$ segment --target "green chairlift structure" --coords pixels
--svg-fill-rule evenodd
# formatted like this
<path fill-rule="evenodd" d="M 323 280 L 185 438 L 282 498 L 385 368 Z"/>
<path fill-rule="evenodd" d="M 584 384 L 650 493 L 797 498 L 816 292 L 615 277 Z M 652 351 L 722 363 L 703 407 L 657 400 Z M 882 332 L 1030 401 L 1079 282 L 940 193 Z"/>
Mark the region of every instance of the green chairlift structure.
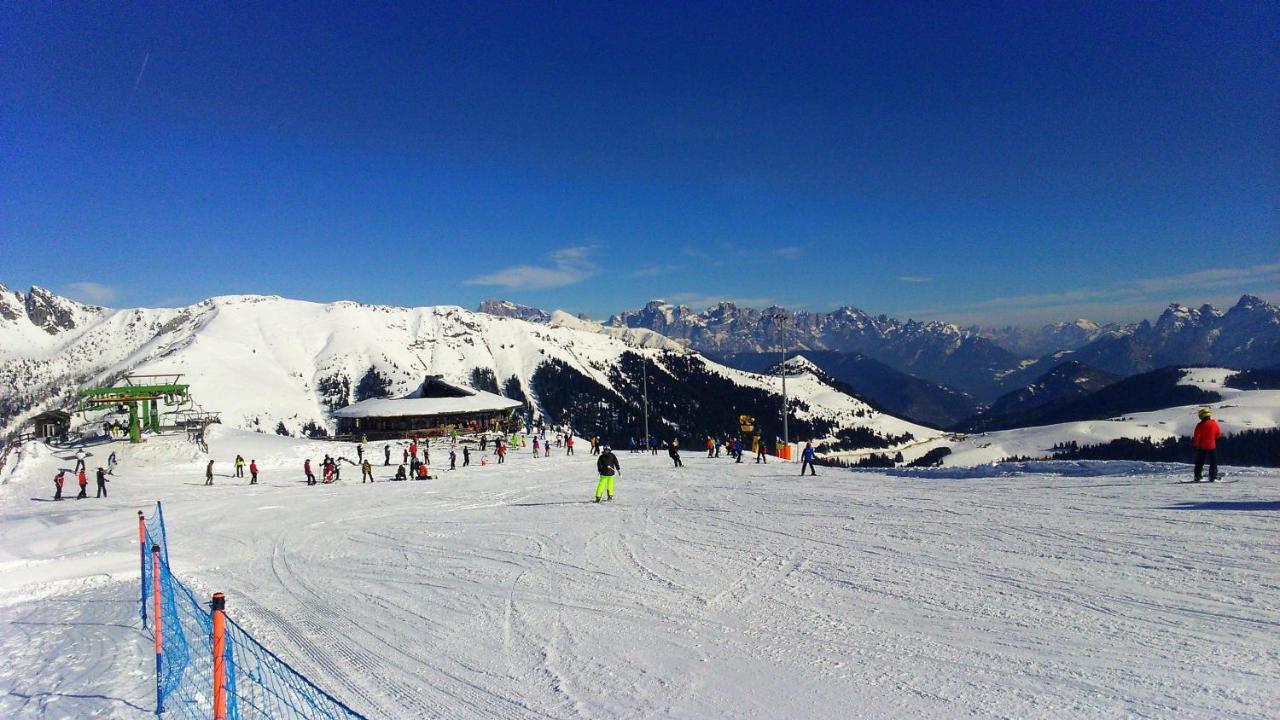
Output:
<path fill-rule="evenodd" d="M 81 412 L 117 405 L 127 405 L 129 414 L 129 437 L 131 443 L 140 443 L 142 432 L 147 429 L 157 434 L 161 431 L 159 403 L 162 399 L 169 406 L 190 401 L 189 386 L 178 382 L 182 374 L 151 375 L 129 374 L 122 379 L 123 385 L 85 389 L 78 392 L 78 408 Z"/>

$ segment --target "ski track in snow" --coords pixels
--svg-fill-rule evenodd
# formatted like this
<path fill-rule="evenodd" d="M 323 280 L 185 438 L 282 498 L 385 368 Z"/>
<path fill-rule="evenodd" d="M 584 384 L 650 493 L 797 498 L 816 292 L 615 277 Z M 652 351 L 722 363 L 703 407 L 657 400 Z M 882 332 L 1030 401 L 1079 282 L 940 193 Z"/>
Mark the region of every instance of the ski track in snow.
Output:
<path fill-rule="evenodd" d="M 175 572 L 199 594 L 224 590 L 230 616 L 297 669 L 368 717 L 606 718 L 611 717 L 1276 717 L 1280 712 L 1279 472 L 1258 470 L 1231 486 L 1179 486 L 1171 468 L 1134 466 L 1125 477 L 1026 475 L 942 480 L 832 471 L 801 481 L 795 464 L 741 465 L 688 453 L 679 471 L 663 456 L 622 453 L 617 502 L 593 505 L 594 458 L 513 454 L 505 465 L 465 468 L 428 482 L 304 486 L 291 456 L 265 472 L 260 486 L 219 475 L 212 489 L 201 485 L 202 458 L 174 437 L 137 447 L 115 444 L 123 459 L 108 500 L 41 502 L 61 455 L 44 449 L 25 453 L 0 491 L 0 717 L 148 717 L 154 702 L 150 638 L 138 625 L 135 511 L 163 498 Z M 219 429 L 211 435 L 212 458 L 298 452 L 299 440 Z M 311 457 L 335 447 L 316 442 Z"/>

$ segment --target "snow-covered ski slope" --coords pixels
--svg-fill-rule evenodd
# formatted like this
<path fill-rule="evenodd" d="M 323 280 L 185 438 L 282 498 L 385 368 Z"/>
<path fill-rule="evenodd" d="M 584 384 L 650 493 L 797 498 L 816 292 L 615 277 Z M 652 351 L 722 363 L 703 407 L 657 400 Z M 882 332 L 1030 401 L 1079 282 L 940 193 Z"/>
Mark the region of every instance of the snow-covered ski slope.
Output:
<path fill-rule="evenodd" d="M 943 466 L 974 466 L 993 463 L 1009 457 L 1051 458 L 1053 445 L 1075 442 L 1082 446 L 1105 443 L 1121 438 L 1150 438 L 1154 443 L 1173 437 L 1189 437 L 1198 421 L 1197 412 L 1201 405 L 1189 405 L 1127 415 L 1122 418 L 1064 423 L 974 434 L 958 440 L 953 437 L 938 437 L 926 442 L 916 443 L 902 452 L 908 462 L 937 446 L 950 446 L 953 452 L 943 459 Z M 1208 404 L 1225 435 L 1250 430 L 1280 427 L 1280 390 L 1240 390 L 1224 386 L 1225 379 L 1239 371 L 1220 368 L 1189 368 L 1181 381 L 1218 393 L 1223 400 Z"/>
<path fill-rule="evenodd" d="M 0 483 L 0 715 L 7 718 L 146 717 L 153 708 L 151 641 L 138 625 L 135 511 L 163 499 L 175 572 L 200 593 L 227 592 L 229 613 L 288 662 L 371 718 L 635 718 L 952 718 L 1276 718 L 1280 703 L 1280 471 L 1233 468 L 1235 485 L 1186 485 L 1187 467 L 1110 463 L 1002 477 L 937 480 L 831 470 L 802 480 L 795 464 L 739 464 L 687 451 L 679 471 L 665 457 L 622 453 L 615 503 L 593 505 L 594 457 L 532 457 L 526 448 L 503 464 L 444 471 L 447 448 L 432 447 L 434 481 L 385 483 L 391 468 L 376 467 L 379 483 L 363 486 L 349 464 L 338 484 L 307 487 L 301 481 L 301 459 L 333 453 L 354 457 L 351 446 L 212 428 L 208 457 L 175 437 L 92 448 L 91 468 L 115 448 L 123 460 L 106 499 L 51 501 L 53 471 L 71 464 L 63 453 L 28 443 Z M 228 477 L 236 452 L 262 466 L 262 485 Z M 216 485 L 203 487 L 205 457 L 215 458 Z"/>
<path fill-rule="evenodd" d="M 223 422 L 235 427 L 273 431 L 280 422 L 295 435 L 308 421 L 324 425 L 335 392 L 351 400 L 352 390 L 371 368 L 389 380 L 391 396 L 403 395 L 419 385 L 427 372 L 467 384 L 475 368 L 491 370 L 500 386 L 514 375 L 527 398 L 539 403 L 530 379 L 541 363 L 557 359 L 606 388 L 614 388 L 610 374 L 627 352 L 641 353 L 655 360 L 677 345 L 649 331 L 622 331 L 558 314 L 559 325 L 551 326 L 464 310 L 453 306 L 405 308 L 342 302 L 321 304 L 267 296 L 228 296 L 214 298 L 180 310 L 87 310 L 63 299 L 82 319 L 57 345 L 26 346 L 24 338 L 33 334 L 24 316 L 0 323 L 0 348 L 6 348 L 0 367 L 0 390 L 19 393 L 60 385 L 66 393 L 92 378 L 103 378 L 127 371 L 142 373 L 180 373 L 203 409 L 221 412 Z M 880 413 L 858 399 L 836 391 L 808 373 L 788 379 L 788 394 L 809 406 L 795 414 L 832 420 L 837 428 L 864 427 L 890 436 L 910 432 L 917 439 L 940 436 L 940 432 Z M 780 393 L 779 379 L 725 367 L 707 360 L 707 368 L 741 386 Z M 619 399 L 637 404 L 637 396 Z M 10 423 L 35 413 L 35 408 Z"/>

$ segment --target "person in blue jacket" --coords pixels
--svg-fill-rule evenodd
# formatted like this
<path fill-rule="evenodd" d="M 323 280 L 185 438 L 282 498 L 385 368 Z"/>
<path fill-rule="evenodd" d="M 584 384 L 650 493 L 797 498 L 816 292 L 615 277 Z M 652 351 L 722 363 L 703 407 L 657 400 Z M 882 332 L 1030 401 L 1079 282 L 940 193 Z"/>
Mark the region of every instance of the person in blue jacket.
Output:
<path fill-rule="evenodd" d="M 810 440 L 806 445 L 802 453 L 802 462 L 801 477 L 804 473 L 805 467 L 809 467 L 810 475 L 817 475 L 814 466 L 814 461 L 816 457 L 816 453 Z"/>

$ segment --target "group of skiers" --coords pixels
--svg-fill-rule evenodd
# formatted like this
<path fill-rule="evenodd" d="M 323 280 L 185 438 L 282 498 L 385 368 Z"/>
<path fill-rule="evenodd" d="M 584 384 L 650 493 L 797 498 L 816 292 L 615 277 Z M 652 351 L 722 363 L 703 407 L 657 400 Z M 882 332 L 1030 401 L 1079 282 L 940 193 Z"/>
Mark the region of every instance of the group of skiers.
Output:
<path fill-rule="evenodd" d="M 74 473 L 77 479 L 80 491 L 76 499 L 88 498 L 87 489 L 88 481 L 86 460 L 88 456 L 84 449 L 80 447 L 75 454 L 75 466 L 70 472 Z M 97 498 L 108 497 L 106 483 L 109 482 L 108 475 L 113 475 L 118 462 L 117 454 L 113 451 L 109 455 L 106 468 L 99 466 L 96 471 Z M 62 494 L 67 471 L 64 467 L 56 473 L 53 481 L 55 486 L 54 500 L 59 501 L 63 499 Z"/>

